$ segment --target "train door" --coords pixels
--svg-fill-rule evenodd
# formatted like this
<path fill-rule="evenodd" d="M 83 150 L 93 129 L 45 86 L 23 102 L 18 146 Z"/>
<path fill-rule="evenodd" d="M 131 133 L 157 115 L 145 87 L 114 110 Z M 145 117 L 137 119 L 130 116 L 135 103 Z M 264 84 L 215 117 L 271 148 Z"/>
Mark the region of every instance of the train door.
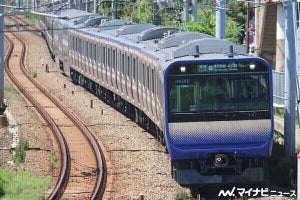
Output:
<path fill-rule="evenodd" d="M 68 41 L 69 47 L 67 59 L 69 61 L 67 61 L 70 66 L 74 64 L 73 62 L 74 58 L 74 38 L 71 32 L 69 32 L 68 37 Z"/>
<path fill-rule="evenodd" d="M 146 99 L 146 87 L 145 83 L 146 81 L 146 77 L 145 79 L 146 75 L 144 74 L 146 74 L 145 70 L 146 66 L 144 62 L 144 60 L 141 64 L 141 71 L 140 69 L 141 77 L 141 88 L 140 86 L 141 96 L 140 94 L 141 98 L 140 97 L 141 101 L 141 107 L 145 110 L 147 108 Z"/>
<path fill-rule="evenodd" d="M 138 60 L 135 56 L 133 56 L 132 61 L 132 70 L 131 87 L 131 92 L 133 97 L 135 101 L 139 103 L 139 99 L 138 88 L 137 82 L 138 78 L 138 70 L 137 66 Z"/>
<path fill-rule="evenodd" d="M 145 68 L 146 77 L 144 78 L 146 78 L 145 82 L 146 90 L 146 105 L 148 113 L 152 112 L 151 111 L 151 103 L 150 88 L 150 67 L 147 63 L 147 66 Z"/>
<path fill-rule="evenodd" d="M 97 77 L 100 83 L 101 80 L 102 82 L 101 71 L 101 47 L 100 43 L 98 43 L 97 48 Z"/>
<path fill-rule="evenodd" d="M 150 110 L 153 117 L 155 114 L 154 110 L 155 111 L 156 110 L 155 107 L 155 82 L 154 73 L 154 69 L 150 67 L 149 71 L 150 75 L 150 81 L 149 85 L 150 83 L 149 89 L 150 101 L 150 105 L 151 109 Z M 153 64 L 152 65 L 153 67 Z"/>
<path fill-rule="evenodd" d="M 163 87 L 163 76 L 161 72 L 159 71 L 157 71 L 157 76 L 156 74 L 157 82 L 157 104 L 156 109 L 157 107 L 158 121 L 161 123 L 163 123 L 163 100 L 164 102 L 163 92 L 164 88 Z"/>
<path fill-rule="evenodd" d="M 102 45 L 102 57 L 101 62 L 102 60 L 101 65 L 101 73 L 103 85 L 107 83 L 106 74 L 106 65 L 105 67 L 106 59 L 106 47 L 103 43 Z"/>
<path fill-rule="evenodd" d="M 117 55 L 116 59 L 117 63 L 116 62 L 117 67 L 116 74 L 116 78 L 117 90 L 119 93 L 120 95 L 120 91 L 118 90 L 121 90 L 121 80 L 120 82 L 121 78 L 121 71 L 120 73 L 121 67 L 121 60 L 120 62 L 121 58 L 121 54 L 119 49 L 117 49 Z"/>
<path fill-rule="evenodd" d="M 86 40 L 84 40 L 84 64 L 85 74 L 90 74 L 89 69 L 89 42 Z"/>
<path fill-rule="evenodd" d="M 126 97 L 127 97 L 129 96 L 128 87 L 129 78 L 128 78 L 130 71 L 130 66 L 129 55 L 126 55 L 125 62 L 125 78 L 124 76 L 125 80 L 125 89 Z"/>
<path fill-rule="evenodd" d="M 110 85 L 108 86 L 112 88 L 113 87 L 112 74 L 113 76 L 112 60 L 111 61 L 112 57 L 112 50 L 108 44 L 107 51 L 107 75 L 108 83 L 106 84 Z"/>
<path fill-rule="evenodd" d="M 97 47 L 96 43 L 92 43 L 92 60 L 93 64 L 91 65 L 93 65 L 92 70 L 94 72 L 92 72 L 94 80 L 97 76 L 97 60 L 96 55 Z"/>
<path fill-rule="evenodd" d="M 70 44 L 68 43 L 69 39 L 69 37 L 68 30 L 64 29 L 61 31 L 62 35 L 61 34 L 62 40 L 61 39 L 62 43 L 62 57 L 61 59 L 63 63 L 62 69 L 68 76 L 69 74 L 69 56 Z"/>
<path fill-rule="evenodd" d="M 82 44 L 81 48 L 82 46 L 81 62 L 82 70 L 84 73 L 84 75 L 87 71 L 86 66 L 86 42 L 83 38 L 81 44 Z"/>
<path fill-rule="evenodd" d="M 122 94 L 125 95 L 126 95 L 126 81 L 125 79 L 126 75 L 125 76 L 126 71 L 125 73 L 126 68 L 125 65 L 126 67 L 125 55 L 126 54 L 122 53 L 121 60 L 121 86 Z"/>
<path fill-rule="evenodd" d="M 59 29 L 57 23 L 54 23 L 53 36 L 53 41 L 52 39 L 53 43 L 53 49 L 54 55 L 58 55 L 57 56 L 59 55 L 59 49 L 58 51 L 59 45 L 58 47 L 59 43 L 58 45 L 59 41 L 58 43 L 59 38 L 58 37 L 58 31 Z"/>
<path fill-rule="evenodd" d="M 127 94 L 131 100 L 132 98 L 133 100 L 132 86 L 133 72 L 132 59 L 132 55 L 129 54 L 127 57 L 127 61 L 128 73 L 126 78 L 127 90 Z"/>
<path fill-rule="evenodd" d="M 91 74 L 92 63 L 91 60 L 91 43 L 89 39 L 87 37 L 86 46 L 86 63 L 87 75 L 90 76 Z"/>
<path fill-rule="evenodd" d="M 78 68 L 82 71 L 83 71 L 82 66 L 82 38 L 81 40 L 80 35 L 78 35 Z"/>
<path fill-rule="evenodd" d="M 117 73 L 116 58 L 116 50 L 113 46 L 111 53 L 111 80 L 113 89 L 115 89 L 116 91 L 117 87 Z"/>
<path fill-rule="evenodd" d="M 86 44 L 86 57 L 85 55 L 86 59 L 86 73 L 89 77 L 91 74 L 91 49 L 90 51 L 91 44 L 89 39 L 87 37 Z"/>
<path fill-rule="evenodd" d="M 157 98 L 158 100 L 157 95 L 157 86 L 158 82 L 157 79 L 158 81 L 157 69 L 156 65 L 154 69 L 151 70 L 153 70 L 152 77 L 153 82 L 152 85 L 153 85 L 152 92 L 153 96 L 152 103 L 152 109 L 154 116 L 156 120 L 154 121 L 158 121 L 159 118 L 157 117 L 159 116 L 157 111 L 158 107 Z"/>

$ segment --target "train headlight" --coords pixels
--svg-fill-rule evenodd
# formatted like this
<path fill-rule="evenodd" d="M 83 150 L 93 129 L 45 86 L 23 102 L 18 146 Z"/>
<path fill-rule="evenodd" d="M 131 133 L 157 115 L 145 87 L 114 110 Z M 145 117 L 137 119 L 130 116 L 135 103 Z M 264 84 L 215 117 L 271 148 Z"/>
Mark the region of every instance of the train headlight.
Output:
<path fill-rule="evenodd" d="M 181 74 L 182 73 L 186 72 L 186 67 L 185 66 L 181 66 L 180 69 Z"/>
<path fill-rule="evenodd" d="M 256 64 L 250 64 L 250 66 L 249 66 L 251 70 L 254 70 L 256 66 L 254 65 Z"/>
<path fill-rule="evenodd" d="M 223 168 L 228 166 L 228 161 L 229 163 L 228 159 L 228 155 L 224 154 L 216 154 L 215 157 L 215 161 L 214 163 L 215 167 L 219 168 Z"/>

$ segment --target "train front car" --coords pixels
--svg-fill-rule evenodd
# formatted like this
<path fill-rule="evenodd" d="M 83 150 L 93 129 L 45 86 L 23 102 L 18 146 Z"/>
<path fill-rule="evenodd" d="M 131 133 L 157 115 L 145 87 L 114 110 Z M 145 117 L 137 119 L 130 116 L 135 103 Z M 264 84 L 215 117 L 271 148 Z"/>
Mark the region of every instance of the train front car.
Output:
<path fill-rule="evenodd" d="M 168 66 L 164 72 L 165 82 L 165 129 L 167 145 L 172 162 L 172 175 L 177 182 L 183 185 L 223 183 L 242 183 L 259 182 L 264 180 L 264 162 L 271 154 L 273 134 L 272 84 L 272 70 L 268 63 L 261 58 L 235 55 L 231 52 L 227 55 L 218 54 L 195 55 L 193 59 L 186 60 L 182 59 L 175 61 Z"/>

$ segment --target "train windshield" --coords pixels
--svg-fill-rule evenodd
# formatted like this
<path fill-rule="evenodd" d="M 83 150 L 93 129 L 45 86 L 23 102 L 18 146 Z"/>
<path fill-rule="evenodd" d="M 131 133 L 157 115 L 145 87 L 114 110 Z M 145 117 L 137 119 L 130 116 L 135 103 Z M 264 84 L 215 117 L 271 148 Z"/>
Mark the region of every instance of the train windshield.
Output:
<path fill-rule="evenodd" d="M 269 73 L 267 68 L 262 63 L 248 63 L 243 62 L 239 63 L 195 64 L 174 66 L 170 69 L 168 77 L 168 97 L 169 119 L 175 121 L 184 119 L 188 116 L 197 120 L 222 120 L 225 116 L 228 121 L 231 117 L 232 120 L 241 119 L 266 118 L 270 118 L 270 100 Z"/>

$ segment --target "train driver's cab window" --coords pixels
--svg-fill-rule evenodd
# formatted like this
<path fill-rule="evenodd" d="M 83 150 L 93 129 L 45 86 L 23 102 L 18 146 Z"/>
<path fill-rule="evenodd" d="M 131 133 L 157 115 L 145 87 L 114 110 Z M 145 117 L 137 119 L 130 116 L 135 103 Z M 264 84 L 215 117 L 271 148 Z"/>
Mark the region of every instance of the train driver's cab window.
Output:
<path fill-rule="evenodd" d="M 265 75 L 252 75 L 246 76 L 234 75 L 226 75 L 197 76 L 179 76 L 170 78 L 168 82 L 169 94 L 169 109 L 171 113 L 184 113 L 191 112 L 195 113 L 199 112 L 232 111 L 242 111 L 265 110 L 269 110 L 269 92 L 267 88 L 268 80 Z"/>

